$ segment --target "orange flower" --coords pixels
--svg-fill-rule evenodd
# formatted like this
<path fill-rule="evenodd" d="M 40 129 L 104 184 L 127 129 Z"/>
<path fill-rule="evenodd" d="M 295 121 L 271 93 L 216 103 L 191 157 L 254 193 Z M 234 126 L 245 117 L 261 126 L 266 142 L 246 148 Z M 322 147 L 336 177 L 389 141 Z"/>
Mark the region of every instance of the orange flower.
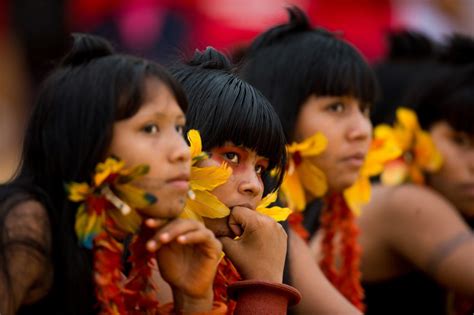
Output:
<path fill-rule="evenodd" d="M 311 158 L 320 154 L 327 146 L 327 139 L 323 134 L 319 132 L 300 143 L 293 143 L 287 147 L 289 159 L 289 166 L 286 173 L 281 187 L 282 197 L 287 203 L 290 209 L 299 211 L 303 211 L 306 206 L 306 200 L 305 191 L 311 193 L 315 198 L 324 195 L 327 190 L 326 176 L 311 160 Z"/>
<path fill-rule="evenodd" d="M 433 173 L 440 169 L 442 162 L 442 156 L 436 148 L 428 132 L 425 131 L 420 128 L 416 115 L 413 111 L 405 108 L 399 108 L 397 111 L 397 119 L 393 131 L 395 138 L 402 151 L 402 155 L 398 158 L 386 163 L 385 168 L 381 176 L 382 183 L 391 185 L 395 185 L 404 182 L 412 182 L 418 184 L 424 184 L 424 172 Z"/>

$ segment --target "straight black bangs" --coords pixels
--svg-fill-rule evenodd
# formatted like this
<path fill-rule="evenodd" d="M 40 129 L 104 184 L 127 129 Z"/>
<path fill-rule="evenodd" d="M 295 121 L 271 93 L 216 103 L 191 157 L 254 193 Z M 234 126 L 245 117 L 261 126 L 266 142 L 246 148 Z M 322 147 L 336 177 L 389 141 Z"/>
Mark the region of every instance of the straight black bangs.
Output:
<path fill-rule="evenodd" d="M 196 129 L 200 131 L 204 150 L 209 150 L 215 147 L 221 146 L 228 142 L 254 150 L 259 155 L 269 159 L 269 165 L 268 170 L 279 169 L 277 184 L 274 188 L 278 187 L 281 182 L 286 162 L 285 137 L 278 117 L 266 98 L 258 91 L 249 84 L 243 81 L 234 75 L 225 71 L 213 69 L 199 69 L 184 65 L 171 71 L 182 85 L 189 99 L 189 106 L 187 114 L 187 129 Z"/>
<path fill-rule="evenodd" d="M 270 101 L 282 121 L 286 135 L 290 141 L 292 140 L 294 125 L 301 107 L 310 95 L 325 96 L 351 96 L 359 100 L 364 108 L 374 103 L 377 89 L 375 77 L 371 68 L 354 47 L 326 31 L 320 29 L 289 34 L 276 41 L 270 46 L 265 46 L 257 50 L 253 50 L 251 54 L 245 58 L 240 68 L 240 73 L 243 78 L 262 92 Z"/>

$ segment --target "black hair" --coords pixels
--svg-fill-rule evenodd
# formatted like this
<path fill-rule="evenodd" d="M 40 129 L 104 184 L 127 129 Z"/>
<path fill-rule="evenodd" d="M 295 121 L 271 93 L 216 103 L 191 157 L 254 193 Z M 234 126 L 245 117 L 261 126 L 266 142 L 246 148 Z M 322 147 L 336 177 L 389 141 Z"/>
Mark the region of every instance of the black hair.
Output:
<path fill-rule="evenodd" d="M 433 124 L 442 121 L 447 122 L 454 130 L 474 134 L 474 82 L 474 39 L 463 35 L 455 34 L 448 39 L 448 43 L 441 48 L 437 57 L 437 63 L 432 65 L 429 69 L 419 69 L 420 74 L 418 80 L 413 84 L 413 88 L 408 92 L 404 103 L 414 108 L 417 113 L 421 127 L 427 130 L 431 128 Z"/>
<path fill-rule="evenodd" d="M 232 66 L 227 57 L 210 47 L 203 52 L 197 51 L 192 59 L 185 64 L 177 64 L 171 67 L 171 71 L 175 77 L 182 85 L 189 99 L 189 108 L 186 115 L 187 119 L 186 128 L 199 130 L 202 136 L 203 148 L 205 150 L 220 146 L 229 141 L 256 151 L 260 155 L 269 159 L 269 165 L 268 170 L 277 169 L 277 184 L 269 190 L 277 188 L 282 180 L 286 162 L 285 139 L 280 121 L 267 99 L 256 89 L 231 72 Z"/>
<path fill-rule="evenodd" d="M 374 102 L 376 91 L 376 83 L 372 70 L 357 50 L 334 34 L 320 28 L 312 28 L 305 14 L 297 7 L 288 8 L 289 22 L 272 28 L 257 37 L 248 50 L 240 67 L 240 76 L 262 92 L 269 100 L 281 119 L 288 140 L 293 141 L 295 123 L 302 105 L 311 95 L 326 96 L 351 96 L 357 98 L 364 106 L 368 106 Z"/>
<path fill-rule="evenodd" d="M 464 67 L 438 66 L 438 68 L 430 72 L 428 77 L 420 84 L 417 84 L 418 89 L 408 95 L 406 103 L 411 105 L 415 110 L 422 128 L 428 130 L 437 122 L 446 121 L 454 130 L 474 135 L 474 64 Z"/>
<path fill-rule="evenodd" d="M 400 106 L 411 106 L 403 102 L 406 96 L 414 85 L 425 73 L 430 71 L 438 65 L 436 65 L 441 49 L 441 47 L 424 34 L 418 32 L 407 30 L 402 31 L 394 31 L 387 33 L 387 37 L 389 50 L 386 58 L 373 67 L 378 80 L 380 89 L 377 100 L 371 112 L 371 120 L 374 125 L 385 123 L 392 124 L 395 119 L 396 108 Z"/>
<path fill-rule="evenodd" d="M 52 230 L 54 281 L 51 292 L 54 296 L 55 308 L 66 314 L 87 314 L 93 311 L 94 303 L 92 280 L 92 263 L 90 251 L 80 248 L 74 229 L 74 225 L 77 206 L 67 200 L 64 184 L 68 182 L 88 182 L 95 169 L 96 164 L 105 158 L 112 139 L 114 122 L 134 116 L 145 99 L 145 83 L 148 78 L 154 78 L 169 88 L 183 110 L 187 109 L 187 102 L 184 92 L 168 72 L 160 66 L 147 60 L 124 55 L 116 54 L 108 43 L 100 37 L 82 34 L 75 34 L 72 48 L 58 69 L 49 76 L 42 86 L 35 106 L 31 115 L 24 142 L 23 159 L 17 180 L 27 180 L 31 185 L 41 188 L 51 201 L 47 208 Z"/>

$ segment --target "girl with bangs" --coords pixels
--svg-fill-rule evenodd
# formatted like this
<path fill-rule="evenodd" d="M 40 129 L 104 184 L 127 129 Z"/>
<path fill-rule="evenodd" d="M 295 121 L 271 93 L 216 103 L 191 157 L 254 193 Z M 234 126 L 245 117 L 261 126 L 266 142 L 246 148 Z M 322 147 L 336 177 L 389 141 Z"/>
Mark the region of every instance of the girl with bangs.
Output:
<path fill-rule="evenodd" d="M 199 222 L 177 218 L 183 210 L 189 188 L 190 162 L 189 148 L 183 137 L 187 100 L 179 84 L 159 65 L 139 58 L 115 54 L 109 44 L 99 37 L 75 34 L 72 49 L 60 66 L 44 83 L 30 119 L 24 143 L 22 166 L 15 181 L 0 188 L 0 311 L 3 315 L 21 314 L 126 314 L 225 313 L 226 306 L 213 304 L 212 284 L 222 248 L 215 236 Z M 153 266 L 158 267 L 161 275 L 173 290 L 174 304 L 159 305 L 155 294 L 157 289 L 150 276 L 154 271 Z M 128 272 L 123 269 L 123 241 L 131 237 L 129 261 L 132 266 Z"/>
<path fill-rule="evenodd" d="M 208 48 L 203 52 L 197 51 L 192 59 L 187 63 L 174 65 L 170 70 L 187 94 L 190 105 L 188 109 L 186 130 L 198 130 L 202 138 L 202 149 L 209 157 L 198 162 L 195 167 L 202 170 L 213 167 L 229 169 L 229 173 L 225 181 L 208 191 L 215 197 L 201 200 L 197 194 L 195 202 L 200 202 L 199 207 L 193 209 L 193 217 L 203 221 L 222 243 L 225 256 L 219 267 L 214 284 L 215 299 L 228 303 L 229 313 L 256 314 L 286 314 L 287 306 L 295 304 L 299 301 L 299 293 L 292 287 L 282 284 L 287 246 L 287 236 L 282 226 L 266 215 L 262 200 L 265 194 L 275 192 L 281 183 L 286 161 L 285 140 L 279 120 L 268 101 L 254 88 L 230 72 L 231 65 L 227 58 L 212 48 Z M 235 309 L 233 304 L 229 302 L 225 289 L 230 288 L 230 296 L 234 295 L 235 280 L 242 279 L 246 286 L 240 287 L 240 294 L 248 294 L 253 296 L 253 302 L 245 304 L 239 303 Z M 274 184 L 264 184 L 265 179 L 272 171 L 275 177 Z M 211 209 L 210 201 L 216 197 L 220 207 Z M 283 209 L 276 208 L 276 216 L 287 216 L 277 213 Z"/>
<path fill-rule="evenodd" d="M 453 37 L 440 58 L 442 62 L 424 70 L 406 103 L 412 107 L 418 119 L 419 130 L 408 130 L 416 135 L 426 131 L 434 146 L 430 149 L 416 141 L 404 150 L 403 162 L 420 170 L 418 177 L 411 172 L 392 183 L 390 174 L 397 164 L 389 164 L 382 176 L 382 181 L 396 186 L 375 186 L 373 200 L 364 207 L 359 221 L 362 229 L 361 243 L 363 247 L 362 268 L 367 297 L 367 314 L 418 314 L 422 313 L 437 314 L 471 314 L 474 310 L 474 142 L 474 65 L 472 57 L 474 41 L 468 38 Z M 425 160 L 440 159 L 436 169 L 424 169 L 419 157 L 422 153 Z M 397 111 L 397 124 L 403 123 L 401 112 Z M 455 295 L 446 295 L 448 289 Z"/>
<path fill-rule="evenodd" d="M 211 190 L 228 211 L 216 216 L 202 210 L 209 205 L 204 203 L 195 212 L 201 212 L 199 216 L 221 241 L 227 258 L 220 265 L 214 285 L 216 297 L 225 300 L 226 296 L 218 293 L 221 289 L 239 278 L 257 281 L 293 283 L 290 279 L 294 277 L 307 280 L 300 282 L 299 290 L 311 288 L 316 293 L 311 298 L 312 307 L 306 311 L 316 314 L 325 314 L 329 312 L 350 314 L 357 312 L 330 284 L 316 265 L 311 262 L 312 258 L 308 248 L 301 242 L 295 242 L 290 239 L 288 245 L 286 235 L 276 221 L 284 220 L 289 213 L 289 209 L 265 208 L 269 196 L 274 196 L 283 179 L 283 172 L 286 168 L 286 142 L 280 120 L 267 100 L 260 92 L 230 72 L 231 64 L 223 55 L 209 47 L 204 53 L 197 52 L 192 60 L 186 64 L 174 66 L 172 72 L 188 94 L 190 105 L 187 115 L 187 128 L 201 131 L 203 148 L 211 158 L 200 163 L 200 167 L 220 166 L 224 163 L 232 169 L 232 174 L 227 181 Z M 261 310 L 265 313 L 273 314 L 277 312 L 274 301 L 269 302 L 260 296 L 266 290 L 254 291 L 256 304 L 249 304 L 246 312 Z M 304 268 L 292 269 L 293 265 L 302 266 L 302 261 L 307 263 Z M 286 305 L 291 306 L 291 299 L 280 312 L 286 313 Z M 260 214 L 270 215 L 274 221 Z M 232 272 L 234 264 L 237 273 Z M 288 311 L 293 311 L 295 307 L 290 307 Z M 287 228 L 287 221 L 282 224 Z"/>
<path fill-rule="evenodd" d="M 331 303 L 319 303 L 320 288 L 316 283 L 317 279 L 311 279 L 299 271 L 318 264 L 332 284 L 356 307 L 363 311 L 363 292 L 360 282 L 359 259 L 360 249 L 357 243 L 358 228 L 356 224 L 354 211 L 358 202 L 347 192 L 360 182 L 368 186 L 368 179 L 361 177 L 365 161 L 371 142 L 372 127 L 369 118 L 369 110 L 375 99 L 376 83 L 372 70 L 356 49 L 325 29 L 313 29 L 301 9 L 295 7 L 288 9 L 290 22 L 272 28 L 262 34 L 252 43 L 242 61 L 239 71 L 240 76 L 261 91 L 269 100 L 282 122 L 290 155 L 287 175 L 282 185 L 282 198 L 294 212 L 290 217 L 290 257 L 296 257 L 290 265 L 291 283 L 302 292 L 303 299 L 295 310 L 300 313 L 309 313 L 323 306 L 330 307 Z M 308 241 L 314 255 L 309 258 L 292 251 L 299 247 L 306 247 L 302 239 Z M 337 306 L 349 303 L 343 300 L 331 308 L 322 309 L 327 313 L 337 313 Z M 345 313 L 357 313 L 356 308 L 346 308 Z"/>

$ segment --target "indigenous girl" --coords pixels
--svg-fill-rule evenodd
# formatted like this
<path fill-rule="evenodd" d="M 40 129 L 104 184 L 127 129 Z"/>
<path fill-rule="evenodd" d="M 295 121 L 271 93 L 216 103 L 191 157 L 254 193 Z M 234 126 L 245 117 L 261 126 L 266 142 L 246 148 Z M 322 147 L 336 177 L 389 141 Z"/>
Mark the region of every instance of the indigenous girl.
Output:
<path fill-rule="evenodd" d="M 445 55 L 446 60 L 464 59 L 462 66 L 438 65 L 424 72 L 425 79 L 417 84 L 416 94 L 407 103 L 416 110 L 398 109 L 394 133 L 403 149 L 403 156 L 398 160 L 388 163 L 381 177 L 383 183 L 398 184 L 394 186 L 376 185 L 372 201 L 364 207 L 359 221 L 362 231 L 360 242 L 363 247 L 362 268 L 367 297 L 367 314 L 418 314 L 422 313 L 437 314 L 447 314 L 447 308 L 456 308 L 455 314 L 471 314 L 474 310 L 474 235 L 472 229 L 474 218 L 474 112 L 474 64 L 472 60 L 473 41 L 454 36 Z M 446 298 L 446 289 L 454 290 L 456 299 L 449 302 Z M 408 145 L 404 145 L 403 138 L 413 139 Z M 471 64 L 465 64 L 470 58 Z"/>
<path fill-rule="evenodd" d="M 211 312 L 213 307 L 212 283 L 222 247 L 213 234 L 199 222 L 177 218 L 183 209 L 189 184 L 190 168 L 190 153 L 182 134 L 185 123 L 186 99 L 180 87 L 168 73 L 158 65 L 139 58 L 114 54 L 109 45 L 100 38 L 76 34 L 72 50 L 60 67 L 44 83 L 30 120 L 24 146 L 22 167 L 15 182 L 1 188 L 0 203 L 0 268 L 0 313 L 4 315 L 17 314 L 152 314 L 171 311 L 169 306 L 159 307 L 154 294 L 156 287 L 150 282 L 151 262 L 156 261 L 162 276 L 174 290 L 174 312 Z M 131 246 L 131 270 L 127 275 L 121 274 L 122 241 L 125 235 L 136 233 Z"/>
<path fill-rule="evenodd" d="M 281 170 L 284 170 L 285 142 L 279 120 L 266 99 L 254 88 L 229 72 L 230 65 L 224 56 L 210 48 L 203 53 L 197 53 L 189 63 L 175 68 L 172 72 L 182 84 L 189 97 L 190 105 L 187 115 L 187 127 L 199 130 L 203 138 L 203 149 L 211 154 L 211 159 L 202 163 L 218 164 L 225 162 L 233 170 L 229 181 L 211 191 L 231 211 L 224 214 L 224 218 L 205 218 L 210 215 L 197 207 L 196 211 L 202 213 L 206 224 L 222 241 L 226 255 L 235 266 L 243 279 L 254 279 L 281 283 L 283 272 L 286 284 L 290 277 L 306 278 L 315 295 L 311 297 L 313 304 L 307 311 L 314 314 L 337 313 L 353 314 L 358 312 L 336 292 L 313 262 L 311 255 L 304 243 L 290 240 L 286 268 L 282 269 L 284 250 L 280 227 L 257 212 L 273 214 L 276 219 L 284 219 L 282 210 L 271 211 L 264 209 L 262 197 L 269 198 L 268 193 L 277 189 L 282 179 Z M 236 276 L 220 267 L 215 285 L 218 291 L 222 286 L 222 281 L 229 282 Z M 267 303 L 261 299 L 257 309 L 276 305 L 274 303 Z M 261 181 L 271 173 L 274 181 Z M 289 270 L 294 267 L 299 273 L 290 275 Z M 235 235 L 240 235 L 240 239 L 232 240 Z"/>
<path fill-rule="evenodd" d="M 315 252 L 319 253 L 317 259 L 326 276 L 353 305 L 362 310 L 363 291 L 360 284 L 358 234 L 355 217 L 348 204 L 357 205 L 359 201 L 346 199 L 345 191 L 360 180 L 366 188 L 369 180 L 359 177 L 371 142 L 371 125 L 368 114 L 375 97 L 375 78 L 369 66 L 354 48 L 328 31 L 312 28 L 303 12 L 297 8 L 289 8 L 290 22 L 274 27 L 259 36 L 251 45 L 240 68 L 241 76 L 257 88 L 268 98 L 281 120 L 289 144 L 290 160 L 287 177 L 282 186 L 283 197 L 295 212 L 290 219 L 293 229 L 289 238 L 297 240 L 301 237 L 310 241 Z M 299 271 L 316 262 L 314 258 L 302 265 L 290 264 L 292 284 L 302 292 L 303 299 L 297 309 L 302 313 L 307 313 L 315 307 L 313 296 L 317 296 L 318 285 L 309 281 L 304 274 L 297 276 Z M 335 250 L 343 254 L 340 261 L 334 260 Z M 305 227 L 301 223 L 300 210 L 305 216 Z M 321 197 L 325 203 L 321 207 Z"/>

